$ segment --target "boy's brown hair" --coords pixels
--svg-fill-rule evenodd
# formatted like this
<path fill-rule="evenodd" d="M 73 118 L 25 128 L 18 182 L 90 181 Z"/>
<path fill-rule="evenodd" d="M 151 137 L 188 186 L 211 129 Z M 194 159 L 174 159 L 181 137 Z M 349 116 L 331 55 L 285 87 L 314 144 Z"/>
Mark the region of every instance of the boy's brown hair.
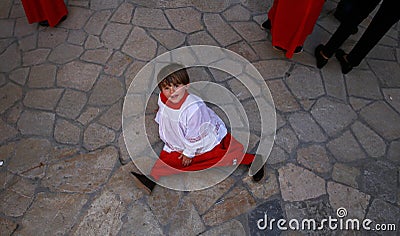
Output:
<path fill-rule="evenodd" d="M 165 87 L 171 85 L 177 85 L 181 84 L 186 85 L 190 83 L 189 76 L 185 67 L 182 65 L 175 63 L 166 66 L 162 68 L 158 74 L 157 78 L 158 82 L 158 86 L 160 90 Z"/>

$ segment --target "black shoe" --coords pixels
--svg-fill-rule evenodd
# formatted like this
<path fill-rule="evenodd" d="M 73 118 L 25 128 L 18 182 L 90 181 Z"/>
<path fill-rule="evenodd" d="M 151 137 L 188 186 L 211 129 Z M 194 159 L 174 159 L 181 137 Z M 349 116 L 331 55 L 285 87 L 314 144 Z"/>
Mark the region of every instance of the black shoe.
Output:
<path fill-rule="evenodd" d="M 261 28 L 264 30 L 271 30 L 272 27 L 271 22 L 269 19 L 268 20 L 263 23 L 262 22 Z"/>
<path fill-rule="evenodd" d="M 338 61 L 340 62 L 341 68 L 343 74 L 347 74 L 349 72 L 353 69 L 353 67 L 347 60 L 347 54 L 341 49 L 339 49 L 336 53 L 335 55 Z"/>
<path fill-rule="evenodd" d="M 42 21 L 38 23 L 40 26 L 47 27 L 49 26 L 49 24 L 47 20 L 43 21 Z"/>
<path fill-rule="evenodd" d="M 259 182 L 264 176 L 264 166 L 262 166 L 262 167 L 256 174 L 252 176 L 254 182 Z"/>
<path fill-rule="evenodd" d="M 294 54 L 298 54 L 302 52 L 303 52 L 303 47 L 301 46 L 297 46 L 294 52 Z"/>
<path fill-rule="evenodd" d="M 326 58 L 322 53 L 323 53 L 324 45 L 321 44 L 317 46 L 314 53 L 316 58 L 317 63 L 317 68 L 321 69 L 323 67 L 326 65 L 329 59 L 330 58 Z"/>
<path fill-rule="evenodd" d="M 282 51 L 285 52 L 286 50 L 278 46 L 273 46 L 274 49 L 278 51 Z"/>
<path fill-rule="evenodd" d="M 144 175 L 133 172 L 131 172 L 134 178 L 134 181 L 137 186 L 146 192 L 146 193 L 150 195 L 156 184 L 152 180 L 148 178 Z"/>

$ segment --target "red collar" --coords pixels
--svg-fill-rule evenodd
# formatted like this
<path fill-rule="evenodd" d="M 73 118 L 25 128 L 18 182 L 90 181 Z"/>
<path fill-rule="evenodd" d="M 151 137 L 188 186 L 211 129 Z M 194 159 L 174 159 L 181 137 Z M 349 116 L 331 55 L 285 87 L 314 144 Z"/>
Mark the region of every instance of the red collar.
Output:
<path fill-rule="evenodd" d="M 185 101 L 188 95 L 189 95 L 187 91 L 186 91 L 183 98 L 178 102 L 180 103 L 173 103 L 170 101 L 168 99 L 161 91 L 160 95 L 161 101 L 167 106 L 170 108 L 175 109 L 177 110 L 181 108 L 182 105 Z"/>

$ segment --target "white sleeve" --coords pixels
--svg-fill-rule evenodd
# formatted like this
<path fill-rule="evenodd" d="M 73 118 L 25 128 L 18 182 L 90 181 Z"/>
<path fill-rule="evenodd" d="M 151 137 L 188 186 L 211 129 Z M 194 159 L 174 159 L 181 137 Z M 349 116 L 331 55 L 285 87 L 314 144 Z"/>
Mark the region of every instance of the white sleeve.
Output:
<path fill-rule="evenodd" d="M 207 108 L 205 104 L 200 103 L 195 105 L 188 109 L 188 113 L 186 117 L 184 117 L 186 120 L 182 126 L 185 140 L 184 141 L 185 148 L 182 153 L 189 158 L 193 158 L 198 150 L 201 150 L 214 144 L 216 139 L 216 134 L 214 125 L 211 124 L 211 118 Z"/>

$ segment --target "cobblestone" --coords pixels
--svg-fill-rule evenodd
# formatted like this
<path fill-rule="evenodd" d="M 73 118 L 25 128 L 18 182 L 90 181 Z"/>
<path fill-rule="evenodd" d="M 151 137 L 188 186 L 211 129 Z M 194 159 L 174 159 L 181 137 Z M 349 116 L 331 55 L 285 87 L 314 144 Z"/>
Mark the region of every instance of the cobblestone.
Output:
<path fill-rule="evenodd" d="M 315 67 L 314 49 L 319 43 L 326 43 L 340 23 L 333 16 L 338 0 L 327 0 L 312 32 L 304 43 L 304 52 L 289 59 L 271 46 L 271 32 L 260 29 L 273 2 L 260 0 L 210 1 L 177 0 L 173 1 L 139 0 L 100 1 L 96 0 L 67 0 L 68 18 L 55 27 L 42 27 L 35 23 L 29 24 L 20 0 L 2 0 L 0 4 L 0 173 L 0 235 L 216 235 L 301 235 L 328 234 L 361 235 L 365 232 L 330 230 L 326 227 L 319 231 L 279 231 L 276 222 L 280 219 L 314 219 L 318 222 L 335 215 L 337 208 L 346 207 L 349 218 L 371 219 L 374 223 L 400 223 L 400 194 L 398 182 L 400 166 L 400 108 L 399 23 L 389 31 L 357 68 L 343 76 L 339 62 L 333 57 L 321 71 Z M 157 107 L 157 88 L 144 111 L 143 89 L 151 86 L 143 79 L 134 77 L 148 62 L 169 50 L 190 45 L 206 45 L 219 46 L 232 51 L 249 60 L 265 80 L 259 83 L 249 79 L 251 66 L 244 67 L 235 61 L 210 61 L 213 55 L 204 54 L 179 56 L 172 58 L 185 64 L 199 62 L 231 65 L 235 73 L 242 73 L 244 86 L 230 74 L 212 69 L 188 69 L 192 81 L 206 80 L 222 86 L 233 93 L 243 105 L 250 125 L 248 152 L 266 155 L 271 150 L 259 143 L 263 126 L 277 125 L 275 141 L 267 161 L 264 179 L 256 183 L 248 174 L 248 167 L 241 166 L 219 184 L 199 191 L 177 191 L 157 185 L 151 195 L 144 194 L 134 182 L 130 171 L 150 173 L 154 160 L 148 161 L 149 152 L 159 153 L 163 147 L 154 118 Z M 268 86 L 275 104 L 276 120 L 260 121 L 260 112 L 254 98 L 245 86 L 258 96 L 265 96 L 260 88 L 262 82 Z M 162 184 L 171 181 L 189 186 L 203 186 L 214 179 L 223 167 L 206 173 L 187 174 L 161 179 Z M 375 10 L 359 28 L 360 32 L 345 42 L 343 49 L 349 52 L 373 17 Z M 261 229 L 256 226 L 266 215 L 275 221 L 273 229 Z M 133 139 L 130 132 L 139 132 L 143 121 L 146 128 L 146 136 Z M 219 93 L 219 102 L 231 103 L 232 97 Z M 201 96 L 216 95 L 213 89 L 200 89 Z M 122 105 L 130 121 L 122 128 Z M 131 103 L 123 104 L 128 87 L 135 93 L 130 95 Z M 269 113 L 274 111 L 265 104 L 260 104 L 263 111 Z M 228 124 L 229 128 L 242 128 L 244 123 Z M 222 116 L 228 121 L 218 107 L 211 105 Z M 143 117 L 130 117 L 143 112 Z M 222 55 L 217 49 L 211 54 Z M 128 141 L 129 154 L 123 137 Z M 394 236 L 398 232 L 384 232 Z M 247 134 L 241 131 L 238 138 Z M 227 110 L 236 109 L 230 105 Z"/>

